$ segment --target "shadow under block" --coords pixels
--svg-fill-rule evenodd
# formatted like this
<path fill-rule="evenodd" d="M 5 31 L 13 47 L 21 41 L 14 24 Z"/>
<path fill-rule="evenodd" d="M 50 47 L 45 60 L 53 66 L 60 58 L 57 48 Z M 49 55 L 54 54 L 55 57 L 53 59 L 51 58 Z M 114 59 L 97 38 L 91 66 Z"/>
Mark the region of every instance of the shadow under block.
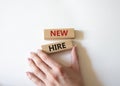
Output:
<path fill-rule="evenodd" d="M 75 33 L 74 28 L 62 28 L 60 29 L 45 29 L 44 32 L 44 39 L 46 40 L 59 39 L 65 39 L 70 38 L 68 39 L 73 38 L 75 38 Z"/>
<path fill-rule="evenodd" d="M 53 53 L 62 51 L 71 49 L 73 46 L 72 41 L 70 40 L 66 40 L 68 41 L 62 41 L 48 44 L 44 45 L 41 46 L 43 51 L 47 53 Z"/>

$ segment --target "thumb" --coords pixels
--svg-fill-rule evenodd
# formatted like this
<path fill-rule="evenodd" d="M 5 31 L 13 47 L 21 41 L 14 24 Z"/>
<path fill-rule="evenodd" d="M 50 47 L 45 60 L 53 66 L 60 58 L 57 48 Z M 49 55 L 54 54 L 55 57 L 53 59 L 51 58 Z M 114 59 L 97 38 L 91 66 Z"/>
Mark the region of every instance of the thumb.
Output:
<path fill-rule="evenodd" d="M 72 49 L 71 53 L 72 57 L 72 59 L 71 66 L 74 70 L 79 71 L 80 67 L 79 69 L 79 59 L 77 53 L 76 47 L 75 45 Z"/>

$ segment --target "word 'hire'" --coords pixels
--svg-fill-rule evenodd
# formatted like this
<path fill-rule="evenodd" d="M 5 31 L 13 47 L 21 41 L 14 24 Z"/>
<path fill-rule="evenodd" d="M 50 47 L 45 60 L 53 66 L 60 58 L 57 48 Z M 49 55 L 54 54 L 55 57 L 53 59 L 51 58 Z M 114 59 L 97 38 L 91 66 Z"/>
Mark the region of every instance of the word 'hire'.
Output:
<path fill-rule="evenodd" d="M 73 47 L 72 41 L 71 40 L 67 40 L 65 41 L 57 42 L 44 45 L 42 45 L 42 50 L 47 53 L 51 53 L 58 52 L 70 49 Z"/>
<path fill-rule="evenodd" d="M 51 50 L 55 51 L 53 50 L 58 50 L 66 48 L 65 42 L 56 44 L 52 45 L 49 45 L 49 51 L 53 51 Z"/>

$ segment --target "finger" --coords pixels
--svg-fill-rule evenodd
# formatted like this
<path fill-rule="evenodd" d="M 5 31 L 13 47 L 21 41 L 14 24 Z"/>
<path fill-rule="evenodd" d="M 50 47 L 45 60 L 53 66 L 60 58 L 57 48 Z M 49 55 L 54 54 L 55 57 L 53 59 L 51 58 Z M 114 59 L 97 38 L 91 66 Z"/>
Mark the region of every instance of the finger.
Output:
<path fill-rule="evenodd" d="M 46 77 L 44 73 L 37 67 L 32 59 L 28 58 L 29 64 L 32 69 L 34 74 L 39 78 L 42 80 L 44 80 Z"/>
<path fill-rule="evenodd" d="M 71 63 L 72 68 L 76 70 L 77 71 L 79 71 L 80 67 L 79 69 L 79 59 L 77 53 L 76 47 L 75 45 L 72 49 L 71 53 L 72 57 L 72 65 Z"/>
<path fill-rule="evenodd" d="M 37 86 L 45 86 L 44 82 L 41 80 L 36 76 L 32 73 L 30 72 L 26 72 L 27 75 L 29 79 L 33 81 Z"/>
<path fill-rule="evenodd" d="M 41 50 L 40 51 L 39 49 L 37 53 L 40 58 L 49 66 L 53 69 L 55 69 L 61 67 L 61 65 L 51 58 L 45 53 Z"/>
<path fill-rule="evenodd" d="M 32 52 L 31 51 L 31 56 L 37 67 L 45 74 L 49 73 L 50 69 L 49 66 L 46 65 L 36 53 Z"/>

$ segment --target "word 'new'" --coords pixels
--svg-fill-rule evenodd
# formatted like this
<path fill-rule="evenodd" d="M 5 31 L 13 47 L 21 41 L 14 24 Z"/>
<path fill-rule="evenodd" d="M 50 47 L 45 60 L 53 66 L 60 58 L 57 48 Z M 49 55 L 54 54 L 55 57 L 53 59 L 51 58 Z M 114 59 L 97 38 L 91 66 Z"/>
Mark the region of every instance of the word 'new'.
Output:
<path fill-rule="evenodd" d="M 67 36 L 68 32 L 68 30 L 51 30 L 50 32 L 50 36 Z"/>
<path fill-rule="evenodd" d="M 59 50 L 62 49 L 66 48 L 65 42 L 61 43 L 55 44 L 52 45 L 49 45 L 49 51 Z"/>
<path fill-rule="evenodd" d="M 75 32 L 73 28 L 64 28 L 66 29 L 63 28 L 61 29 L 45 29 L 44 32 L 44 39 L 46 40 L 59 39 L 65 39 L 70 38 L 68 39 L 75 38 Z"/>

